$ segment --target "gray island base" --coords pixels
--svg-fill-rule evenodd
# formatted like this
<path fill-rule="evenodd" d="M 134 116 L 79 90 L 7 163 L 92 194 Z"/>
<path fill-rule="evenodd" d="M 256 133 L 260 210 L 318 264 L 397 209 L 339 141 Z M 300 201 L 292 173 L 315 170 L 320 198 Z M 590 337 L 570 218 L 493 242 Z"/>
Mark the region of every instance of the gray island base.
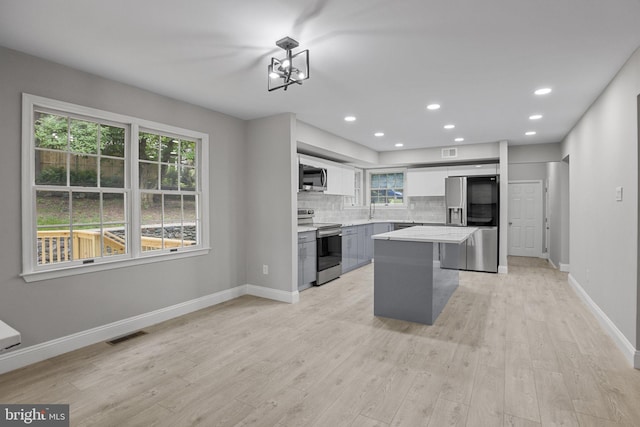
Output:
<path fill-rule="evenodd" d="M 373 236 L 374 242 L 374 315 L 430 325 L 434 322 L 459 284 L 459 270 L 441 269 L 439 261 L 434 260 L 434 245 L 441 243 L 447 244 L 447 251 L 457 251 L 461 244 L 477 229 L 468 227 L 413 227 L 405 229 Z"/>

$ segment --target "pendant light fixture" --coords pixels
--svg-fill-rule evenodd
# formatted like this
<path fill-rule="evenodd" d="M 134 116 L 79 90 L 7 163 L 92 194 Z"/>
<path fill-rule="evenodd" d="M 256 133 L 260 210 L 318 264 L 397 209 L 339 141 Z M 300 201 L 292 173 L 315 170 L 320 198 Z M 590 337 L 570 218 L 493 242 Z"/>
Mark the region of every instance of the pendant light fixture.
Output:
<path fill-rule="evenodd" d="M 308 49 L 294 54 L 291 51 L 300 45 L 297 41 L 289 37 L 284 37 L 276 42 L 276 45 L 285 51 L 285 56 L 281 59 L 272 57 L 270 65 L 268 67 L 268 91 L 271 91 L 282 88 L 287 89 L 289 85 L 296 83 L 301 85 L 303 80 L 309 79 L 309 60 Z"/>

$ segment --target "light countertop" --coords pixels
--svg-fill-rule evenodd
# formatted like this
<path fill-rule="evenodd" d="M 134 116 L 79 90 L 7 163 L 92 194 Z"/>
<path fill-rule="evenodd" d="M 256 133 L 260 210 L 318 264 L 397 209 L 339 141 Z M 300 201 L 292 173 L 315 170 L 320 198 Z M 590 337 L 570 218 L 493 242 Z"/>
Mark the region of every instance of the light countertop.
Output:
<path fill-rule="evenodd" d="M 381 240 L 411 241 L 420 242 L 461 243 L 468 239 L 478 229 L 474 227 L 461 227 L 439 226 L 418 226 L 379 234 L 372 236 L 372 239 Z"/>
<path fill-rule="evenodd" d="M 420 221 L 404 220 L 389 220 L 373 219 L 369 220 L 363 219 L 365 220 L 347 220 L 341 223 L 343 227 L 363 225 L 369 224 L 382 223 L 387 223 L 418 224 L 427 224 L 430 226 L 442 226 L 442 223 L 429 223 Z M 312 225 L 305 225 L 303 226 L 298 226 L 297 232 L 301 232 L 315 231 L 318 229 Z"/>

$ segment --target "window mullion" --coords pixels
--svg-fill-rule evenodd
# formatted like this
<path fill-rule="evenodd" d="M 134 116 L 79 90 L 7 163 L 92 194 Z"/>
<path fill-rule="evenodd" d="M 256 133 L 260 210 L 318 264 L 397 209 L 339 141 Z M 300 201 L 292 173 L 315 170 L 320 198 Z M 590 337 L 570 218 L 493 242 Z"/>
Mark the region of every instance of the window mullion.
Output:
<path fill-rule="evenodd" d="M 129 140 L 129 154 L 131 161 L 128 163 L 130 175 L 129 187 L 131 196 L 129 201 L 130 205 L 128 210 L 130 229 L 129 247 L 133 257 L 137 258 L 142 254 L 141 243 L 141 204 L 140 200 L 141 196 L 139 185 L 139 152 L 138 148 L 139 138 L 139 126 L 134 123 L 131 127 L 131 134 Z"/>

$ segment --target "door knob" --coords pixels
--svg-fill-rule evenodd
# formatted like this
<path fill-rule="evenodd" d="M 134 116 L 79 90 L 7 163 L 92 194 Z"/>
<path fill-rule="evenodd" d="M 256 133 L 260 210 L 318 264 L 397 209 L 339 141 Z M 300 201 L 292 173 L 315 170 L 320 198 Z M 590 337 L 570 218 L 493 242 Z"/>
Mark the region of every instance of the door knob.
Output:
<path fill-rule="evenodd" d="M 511 226 L 512 224 L 512 222 L 507 223 Z"/>

